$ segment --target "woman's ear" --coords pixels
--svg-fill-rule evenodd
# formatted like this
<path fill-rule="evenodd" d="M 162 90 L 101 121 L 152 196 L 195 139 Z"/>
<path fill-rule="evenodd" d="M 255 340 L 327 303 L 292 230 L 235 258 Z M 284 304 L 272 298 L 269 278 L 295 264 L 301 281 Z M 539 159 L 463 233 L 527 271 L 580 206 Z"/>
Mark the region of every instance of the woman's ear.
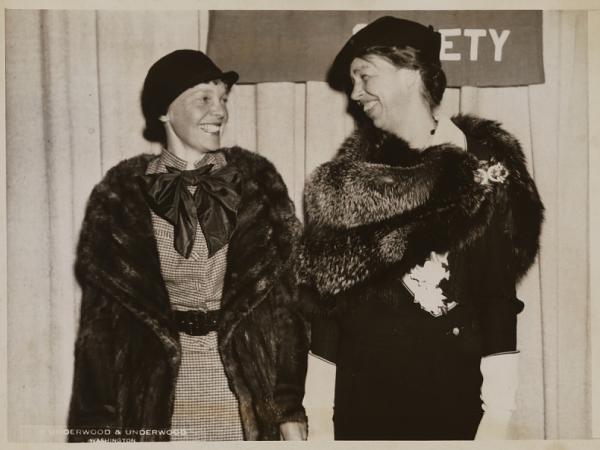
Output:
<path fill-rule="evenodd" d="M 166 140 L 166 146 L 172 153 L 177 154 L 185 154 L 184 144 L 183 143 L 173 128 L 169 120 L 168 113 L 167 115 L 159 117 L 159 120 L 163 121 L 164 126 L 165 130 Z M 165 120 L 162 119 L 164 116 Z"/>
<path fill-rule="evenodd" d="M 169 120 L 167 115 L 161 115 L 160 117 L 159 115 L 159 120 L 164 123 L 168 122 Z"/>
<path fill-rule="evenodd" d="M 404 87 L 411 89 L 419 87 L 421 80 L 421 76 L 419 71 L 405 68 L 399 68 L 398 71 L 399 77 Z"/>

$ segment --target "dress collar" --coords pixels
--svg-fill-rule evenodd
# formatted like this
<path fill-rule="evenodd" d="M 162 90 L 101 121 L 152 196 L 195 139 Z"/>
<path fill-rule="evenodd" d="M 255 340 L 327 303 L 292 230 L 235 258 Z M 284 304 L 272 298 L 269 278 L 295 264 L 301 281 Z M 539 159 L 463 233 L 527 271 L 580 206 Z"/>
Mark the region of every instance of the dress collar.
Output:
<path fill-rule="evenodd" d="M 162 173 L 167 172 L 166 167 L 173 167 L 180 170 L 186 170 L 187 162 L 174 154 L 165 148 L 163 148 L 161 153 L 154 163 L 150 165 L 146 173 Z M 213 170 L 226 166 L 227 162 L 222 152 L 218 151 L 206 152 L 203 157 L 194 163 L 194 169 L 209 164 L 213 164 Z"/>

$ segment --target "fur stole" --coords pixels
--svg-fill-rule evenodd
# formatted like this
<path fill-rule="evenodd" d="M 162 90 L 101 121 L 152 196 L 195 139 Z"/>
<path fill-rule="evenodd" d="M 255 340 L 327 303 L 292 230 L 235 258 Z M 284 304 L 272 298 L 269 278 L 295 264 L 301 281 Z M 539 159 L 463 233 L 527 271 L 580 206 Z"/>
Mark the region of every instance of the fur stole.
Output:
<path fill-rule="evenodd" d="M 405 271 L 411 267 L 402 268 L 407 248 L 414 244 L 413 240 L 420 236 L 419 246 L 423 258 L 433 250 L 439 253 L 467 247 L 486 232 L 492 220 L 502 217 L 513 245 L 510 264 L 518 281 L 531 265 L 538 251 L 543 209 L 536 187 L 527 170 L 523 153 L 518 141 L 495 122 L 470 116 L 457 116 L 452 119 L 467 137 L 468 152 L 449 144 L 430 147 L 420 152 L 410 149 L 403 140 L 387 135 L 376 141 L 364 131 L 357 131 L 346 140 L 333 160 L 318 167 L 311 176 L 305 188 L 305 203 L 306 219 L 300 274 L 301 281 L 314 287 L 325 297 L 343 292 L 392 266 L 398 266 Z"/>

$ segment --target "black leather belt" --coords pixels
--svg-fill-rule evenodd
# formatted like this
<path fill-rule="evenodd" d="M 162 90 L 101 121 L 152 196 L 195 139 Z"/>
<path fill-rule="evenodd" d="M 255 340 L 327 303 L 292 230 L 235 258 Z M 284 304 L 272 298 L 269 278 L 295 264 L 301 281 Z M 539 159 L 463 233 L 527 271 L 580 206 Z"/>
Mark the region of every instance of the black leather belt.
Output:
<path fill-rule="evenodd" d="M 183 332 L 187 334 L 196 336 L 205 335 L 212 331 L 216 331 L 217 327 L 220 310 L 207 311 L 207 312 L 198 310 L 182 311 L 173 310 L 173 318 L 178 331 Z"/>

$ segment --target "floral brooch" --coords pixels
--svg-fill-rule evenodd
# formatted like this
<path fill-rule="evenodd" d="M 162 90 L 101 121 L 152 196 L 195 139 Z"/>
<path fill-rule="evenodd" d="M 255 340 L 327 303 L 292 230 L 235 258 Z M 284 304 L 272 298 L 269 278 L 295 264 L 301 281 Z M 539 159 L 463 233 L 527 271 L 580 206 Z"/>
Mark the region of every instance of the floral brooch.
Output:
<path fill-rule="evenodd" d="M 479 168 L 475 172 L 475 181 L 481 185 L 488 186 L 494 183 L 504 183 L 509 174 L 508 169 L 500 162 L 481 160 L 479 163 Z"/>
<path fill-rule="evenodd" d="M 419 304 L 421 308 L 433 316 L 438 317 L 444 315 L 451 309 L 457 305 L 456 302 L 448 300 L 440 286 L 443 279 L 448 280 L 450 276 L 448 265 L 448 253 L 442 254 L 431 252 L 429 258 L 421 265 L 414 266 L 402 279 L 404 285 L 414 297 L 414 303 Z"/>

